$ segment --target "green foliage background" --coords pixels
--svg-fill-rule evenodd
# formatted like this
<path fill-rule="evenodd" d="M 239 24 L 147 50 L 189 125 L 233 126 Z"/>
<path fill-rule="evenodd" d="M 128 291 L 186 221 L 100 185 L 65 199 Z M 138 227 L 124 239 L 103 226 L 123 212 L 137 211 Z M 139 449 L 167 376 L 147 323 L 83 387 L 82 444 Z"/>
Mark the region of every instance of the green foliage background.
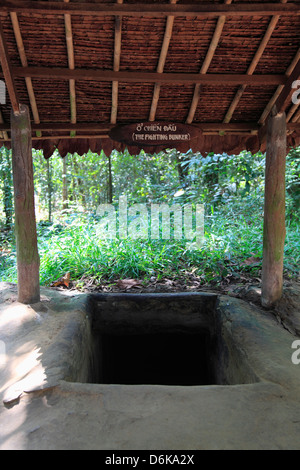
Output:
<path fill-rule="evenodd" d="M 259 276 L 261 267 L 265 155 L 261 153 L 253 155 L 249 152 L 243 152 L 239 155 L 215 154 L 204 155 L 190 151 L 182 155 L 173 149 L 153 155 L 142 151 L 136 156 L 115 151 L 111 155 L 111 179 L 109 173 L 108 159 L 103 152 L 99 155 L 89 152 L 82 156 L 76 154 L 67 156 L 66 176 L 68 196 L 67 209 L 63 210 L 63 162 L 58 152 L 46 162 L 41 151 L 33 151 L 35 194 L 41 264 L 41 284 L 48 284 L 69 270 L 73 279 L 93 278 L 97 282 L 125 277 L 151 278 L 196 276 L 204 283 L 218 283 L 225 279 L 239 279 L 242 275 Z M 98 218 L 96 214 L 97 205 L 109 202 L 111 190 L 116 210 L 120 195 L 127 195 L 128 204 L 141 203 L 193 204 L 205 204 L 205 241 L 201 250 L 188 250 L 185 240 L 98 240 L 97 233 Z M 0 265 L 0 279 L 16 282 L 16 265 L 13 229 L 13 189 L 10 152 L 3 147 L 0 151 L 0 240 L 1 244 Z M 287 234 L 285 246 L 285 275 L 294 278 L 299 277 L 300 174 L 300 148 L 292 149 L 287 157 L 286 174 L 286 214 Z M 252 257 L 255 261 L 244 263 Z"/>

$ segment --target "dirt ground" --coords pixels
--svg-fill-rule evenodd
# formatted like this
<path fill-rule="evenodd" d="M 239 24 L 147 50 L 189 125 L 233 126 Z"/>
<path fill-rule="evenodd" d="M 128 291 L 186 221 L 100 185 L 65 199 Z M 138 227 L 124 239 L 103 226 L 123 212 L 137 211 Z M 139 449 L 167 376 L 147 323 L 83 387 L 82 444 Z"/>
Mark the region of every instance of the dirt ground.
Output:
<path fill-rule="evenodd" d="M 224 324 L 260 380 L 256 383 L 203 386 L 132 386 L 92 384 L 68 381 L 67 377 L 73 375 L 74 360 L 83 361 L 81 343 L 88 340 L 88 313 L 85 306 L 86 293 L 61 287 L 43 288 L 41 302 L 28 306 L 18 303 L 16 286 L 5 283 L 0 284 L 0 339 L 6 345 L 6 363 L 0 366 L 0 449 L 67 450 L 84 449 L 110 450 L 227 449 L 300 449 L 300 367 L 291 363 L 291 343 L 300 336 L 300 283 L 285 281 L 283 300 L 271 312 L 259 308 L 259 284 L 232 284 L 221 289 L 207 288 L 198 290 L 219 292 L 224 313 Z M 104 293 L 106 288 L 111 292 L 175 292 L 179 290 L 177 285 L 135 286 L 130 283 L 101 288 Z"/>
<path fill-rule="evenodd" d="M 158 280 L 154 277 L 146 282 L 136 279 L 124 279 L 111 282 L 96 283 L 88 278 L 82 278 L 80 292 L 89 293 L 97 292 L 102 293 L 126 292 L 143 293 L 192 292 L 209 292 L 241 299 L 251 304 L 261 308 L 261 279 L 247 276 L 241 276 L 237 279 L 232 277 L 228 277 L 218 284 L 212 285 L 202 284 L 201 279 L 193 275 L 177 280 L 165 278 Z M 300 324 L 298 320 L 298 315 L 300 311 L 300 278 L 292 280 L 285 279 L 283 287 L 283 295 L 281 299 L 277 304 L 270 312 L 277 320 L 285 328 L 293 334 L 300 335 Z M 71 282 L 68 288 L 62 283 L 57 287 L 54 288 L 60 291 L 64 291 L 77 292 L 76 283 Z"/>

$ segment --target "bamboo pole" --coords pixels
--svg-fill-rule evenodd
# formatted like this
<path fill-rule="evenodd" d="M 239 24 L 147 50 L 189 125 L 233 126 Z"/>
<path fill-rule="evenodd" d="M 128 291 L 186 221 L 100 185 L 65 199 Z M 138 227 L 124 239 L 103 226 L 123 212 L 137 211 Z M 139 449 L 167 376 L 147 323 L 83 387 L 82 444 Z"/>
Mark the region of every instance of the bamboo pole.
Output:
<path fill-rule="evenodd" d="M 297 113 L 293 116 L 292 120 L 293 124 L 295 122 L 296 124 L 299 120 L 300 122 L 300 108 Z"/>
<path fill-rule="evenodd" d="M 203 63 L 200 70 L 200 74 L 206 74 L 214 55 L 220 39 L 226 19 L 226 16 L 219 16 L 216 27 L 207 53 Z M 201 85 L 199 83 L 195 85 L 194 92 L 190 108 L 186 122 L 188 124 L 192 123 L 196 111 L 200 96 L 200 89 Z M 224 4 L 230 4 L 233 0 L 225 0 Z"/>
<path fill-rule="evenodd" d="M 170 42 L 172 35 L 173 26 L 174 22 L 174 16 L 168 16 L 167 19 L 165 31 L 157 69 L 158 74 L 163 72 L 165 64 Z M 154 87 L 152 100 L 151 107 L 149 115 L 149 121 L 154 121 L 158 104 L 160 92 L 161 85 L 159 83 L 155 83 Z M 175 4 L 178 0 L 170 0 L 170 4 Z"/>
<path fill-rule="evenodd" d="M 292 118 L 294 114 L 295 114 L 299 107 L 300 103 L 296 104 L 295 104 L 292 106 L 287 114 L 287 122 L 289 122 Z"/>
<path fill-rule="evenodd" d="M 18 20 L 17 13 L 11 11 L 10 15 L 11 21 L 18 50 L 22 66 L 27 68 L 28 63 L 25 51 L 22 37 Z M 27 90 L 32 112 L 33 117 L 35 124 L 39 124 L 40 122 L 39 114 L 37 106 L 34 92 L 31 77 L 25 77 L 25 82 Z M 37 138 L 42 136 L 41 131 L 36 131 Z"/>
<path fill-rule="evenodd" d="M 121 46 L 122 24 L 122 17 L 117 16 L 115 19 L 115 29 L 114 52 L 114 62 L 113 69 L 118 72 L 120 68 Z M 118 101 L 118 81 L 112 81 L 112 96 L 111 119 L 111 123 L 115 125 L 117 121 Z M 122 4 L 124 0 L 117 0 L 117 4 Z"/>
<path fill-rule="evenodd" d="M 70 70 L 74 70 L 75 68 L 74 49 L 73 44 L 72 23 L 70 14 L 64 14 L 65 29 L 66 39 L 68 59 L 68 66 Z M 73 125 L 77 122 L 76 98 L 75 79 L 71 78 L 69 80 L 70 109 L 70 120 Z M 71 136 L 75 136 L 75 131 L 71 131 Z M 67 4 L 70 0 L 64 0 Z"/>

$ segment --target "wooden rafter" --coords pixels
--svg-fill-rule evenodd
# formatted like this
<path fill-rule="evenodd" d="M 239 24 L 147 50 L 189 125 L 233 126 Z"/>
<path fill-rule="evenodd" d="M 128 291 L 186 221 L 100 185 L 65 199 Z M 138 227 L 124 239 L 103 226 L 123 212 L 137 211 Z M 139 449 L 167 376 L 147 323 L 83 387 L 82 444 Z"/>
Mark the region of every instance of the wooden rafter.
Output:
<path fill-rule="evenodd" d="M 292 95 L 295 91 L 292 87 L 293 81 L 300 79 L 300 57 L 298 61 L 288 79 L 285 86 L 282 89 L 280 93 L 274 103 L 270 111 L 266 117 L 273 115 L 276 113 L 280 114 L 284 113 L 291 102 Z M 267 130 L 267 119 L 265 124 L 261 127 L 259 133 L 261 142 L 265 141 Z"/>
<path fill-rule="evenodd" d="M 168 16 L 167 19 L 165 31 L 161 50 L 158 64 L 156 72 L 159 73 L 163 73 L 170 42 L 172 35 L 173 26 L 175 17 L 173 16 Z M 160 87 L 161 87 L 160 83 L 155 83 L 153 93 L 152 101 L 149 116 L 149 121 L 154 121 L 155 119 L 156 112 L 159 99 L 160 91 Z M 175 4 L 178 0 L 170 0 L 170 3 Z"/>
<path fill-rule="evenodd" d="M 67 122 L 64 123 L 56 122 L 54 123 L 50 123 L 32 124 L 32 130 L 35 131 L 37 130 L 45 132 L 59 131 L 62 132 L 74 131 L 75 132 L 79 131 L 88 132 L 107 132 L 114 126 L 109 123 L 104 124 L 94 123 L 76 123 L 74 124 Z M 10 129 L 9 125 L 5 123 L 6 124 L 0 124 L 0 131 L 6 130 Z"/>
<path fill-rule="evenodd" d="M 115 72 L 118 72 L 120 67 L 121 46 L 122 24 L 122 17 L 116 15 L 115 22 L 115 28 L 114 51 L 114 61 L 113 68 Z M 112 81 L 112 98 L 111 119 L 111 123 L 115 124 L 117 120 L 118 100 L 118 81 Z M 122 4 L 124 0 L 117 0 L 117 4 Z"/>
<path fill-rule="evenodd" d="M 287 118 L 286 119 L 288 123 L 293 117 L 297 111 L 300 105 L 300 103 L 296 104 L 294 104 L 290 109 L 287 114 Z"/>
<path fill-rule="evenodd" d="M 255 54 L 247 71 L 248 76 L 253 74 L 258 63 L 265 49 L 280 18 L 280 15 L 274 15 L 271 19 L 267 29 L 261 42 Z M 233 114 L 246 88 L 246 84 L 242 84 L 237 91 L 235 96 L 225 116 L 224 121 L 226 123 L 230 122 Z M 287 2 L 287 0 L 280 0 L 283 4 Z"/>
<path fill-rule="evenodd" d="M 226 16 L 219 16 L 216 27 L 207 53 L 204 61 L 202 65 L 200 70 L 200 74 L 206 74 L 209 67 L 213 58 L 214 54 L 219 42 L 223 29 L 226 20 Z M 196 84 L 194 90 L 193 96 L 191 104 L 186 122 L 189 124 L 193 122 L 194 116 L 196 111 L 200 96 L 200 84 Z M 230 4 L 233 0 L 225 0 L 225 4 Z"/>
<path fill-rule="evenodd" d="M 298 110 L 298 112 L 293 116 L 292 121 L 292 122 L 297 124 L 298 122 L 300 126 L 300 110 Z M 286 124 L 289 126 L 290 123 Z"/>
<path fill-rule="evenodd" d="M 14 82 L 12 71 L 7 50 L 7 48 L 3 32 L 1 21 L 0 22 L 0 60 L 3 74 L 8 92 L 10 99 L 13 111 L 16 115 L 20 113 L 20 106 L 18 96 Z"/>
<path fill-rule="evenodd" d="M 276 91 L 269 102 L 268 103 L 261 116 L 258 122 L 262 125 L 264 124 L 274 105 L 280 94 L 283 90 L 285 85 L 281 85 L 277 87 Z M 299 48 L 293 60 L 289 66 L 285 73 L 286 77 L 289 77 L 295 68 L 300 59 L 300 48 Z"/>
<path fill-rule="evenodd" d="M 76 80 L 111 81 L 134 82 L 146 82 L 194 84 L 197 83 L 208 84 L 231 85 L 245 84 L 250 85 L 285 85 L 287 78 L 285 75 L 273 74 L 261 74 L 257 75 L 239 74 L 206 74 L 184 73 L 166 73 L 121 71 L 117 72 L 106 70 L 84 69 L 77 69 L 71 70 L 66 68 L 48 67 L 35 67 L 13 67 L 12 70 L 14 77 L 25 77 L 70 80 L 72 78 Z"/>
<path fill-rule="evenodd" d="M 292 84 L 296 81 L 300 79 L 300 57 L 299 59 L 288 79 L 284 87 L 278 97 L 275 103 L 276 108 L 278 113 L 285 112 L 287 108 L 290 104 L 292 101 L 292 96 L 295 90 L 292 86 Z"/>
<path fill-rule="evenodd" d="M 28 63 L 26 55 L 22 37 L 18 20 L 17 13 L 11 11 L 10 16 L 12 25 L 21 63 L 23 67 L 27 67 Z M 25 82 L 30 103 L 33 117 L 35 124 L 40 124 L 40 119 L 33 88 L 32 81 L 30 77 L 25 77 Z M 41 133 L 37 130 L 37 137 L 41 137 Z"/>
<path fill-rule="evenodd" d="M 11 0 L 2 0 L 1 5 L 1 11 L 13 11 L 25 13 L 52 14 L 103 15 L 159 17 L 172 15 L 173 16 L 198 17 L 239 16 L 249 16 L 296 15 L 300 15 L 299 2 L 293 2 L 285 4 L 280 4 L 272 2 L 248 3 L 244 3 L 228 5 L 213 3 L 179 4 L 142 3 L 126 4 L 100 3 L 88 3 L 82 2 L 70 3 L 49 1 Z"/>
<path fill-rule="evenodd" d="M 64 17 L 65 29 L 67 49 L 68 59 L 68 66 L 70 70 L 74 70 L 75 68 L 74 52 L 73 41 L 72 27 L 71 14 L 65 14 Z M 70 117 L 71 123 L 75 124 L 77 119 L 76 102 L 76 96 L 75 81 L 72 77 L 69 80 L 70 110 Z M 67 4 L 70 0 L 64 0 Z M 76 135 L 72 133 L 72 136 Z"/>

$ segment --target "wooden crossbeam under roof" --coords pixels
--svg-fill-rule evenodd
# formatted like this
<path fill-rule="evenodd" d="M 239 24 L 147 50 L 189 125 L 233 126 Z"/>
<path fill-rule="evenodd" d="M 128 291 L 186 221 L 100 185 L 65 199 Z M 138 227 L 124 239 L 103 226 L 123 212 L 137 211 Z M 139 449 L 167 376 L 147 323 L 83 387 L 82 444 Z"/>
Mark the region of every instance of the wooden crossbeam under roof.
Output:
<path fill-rule="evenodd" d="M 229 4 L 207 3 L 183 4 L 138 3 L 130 4 L 96 3 L 89 3 L 83 2 L 77 3 L 66 3 L 63 1 L 52 2 L 44 1 L 2 0 L 1 5 L 1 9 L 8 12 L 13 11 L 25 13 L 51 14 L 104 15 L 156 17 L 157 18 L 171 15 L 184 17 L 203 17 L 208 18 L 222 16 L 264 16 L 279 15 L 283 16 L 300 15 L 299 6 L 299 2 L 293 2 L 285 4 L 281 4 L 270 2 Z"/>
<path fill-rule="evenodd" d="M 230 85 L 244 84 L 253 85 L 285 85 L 288 79 L 285 75 L 273 74 L 259 74 L 255 75 L 241 74 L 206 74 L 184 73 L 168 73 L 146 72 L 118 71 L 118 72 L 106 70 L 86 69 L 71 69 L 55 67 L 38 67 L 32 66 L 30 67 L 13 67 L 12 70 L 13 77 L 23 77 L 70 80 L 71 79 L 92 81 L 110 81 L 126 82 L 175 83 L 190 84 L 201 83 L 199 84 Z"/>
<path fill-rule="evenodd" d="M 285 73 L 260 73 L 255 73 L 256 68 L 281 17 L 297 17 L 300 13 L 300 3 L 283 0 L 279 2 L 236 3 L 232 4 L 232 0 L 225 0 L 221 3 L 204 3 L 182 4 L 172 0 L 165 4 L 153 3 L 140 3 L 124 4 L 122 0 L 117 0 L 113 3 L 90 3 L 62 1 L 52 2 L 39 1 L 3 0 L 0 6 L 0 12 L 9 11 L 22 67 L 10 64 L 6 48 L 2 45 L 2 72 L 6 82 L 11 104 L 18 101 L 15 83 L 20 77 L 25 79 L 34 122 L 32 128 L 37 133 L 37 137 L 41 137 L 41 132 L 51 132 L 53 135 L 42 135 L 47 140 L 64 137 L 60 132 L 69 131 L 71 137 L 85 138 L 90 137 L 108 138 L 106 127 L 110 128 L 102 121 L 102 128 L 92 123 L 77 123 L 75 82 L 79 81 L 108 82 L 112 83 L 110 119 L 109 125 L 118 124 L 118 93 L 119 83 L 148 84 L 154 83 L 152 98 L 148 120 L 154 122 L 162 85 L 179 86 L 194 85 L 194 91 L 185 123 L 192 124 L 199 103 L 200 89 L 202 85 L 213 85 L 217 88 L 240 86 L 228 108 L 222 123 L 195 123 L 204 134 L 225 133 L 247 135 L 255 135 L 270 113 L 275 103 L 279 104 L 281 99 L 281 109 L 287 110 L 291 96 L 291 79 L 297 77 L 299 54 L 300 49 Z M 219 45 L 226 19 L 241 16 L 246 18 L 254 16 L 272 16 L 246 73 L 209 73 L 209 68 Z M 49 61 L 49 66 L 28 65 L 16 12 L 37 14 L 63 15 L 67 48 L 68 67 L 54 67 Z M 110 15 L 115 16 L 114 20 L 113 70 L 101 69 L 90 69 L 79 66 L 75 69 L 75 56 L 72 29 L 72 16 L 76 22 L 76 14 L 86 17 L 90 15 L 105 16 Z M 199 73 L 170 72 L 170 66 L 165 73 L 165 66 L 174 23 L 183 20 L 178 17 L 184 17 L 193 21 L 200 18 L 216 18 L 216 24 L 205 56 L 201 64 Z M 128 17 L 141 21 L 145 18 L 166 18 L 165 30 L 155 72 L 120 68 L 121 50 L 122 21 L 128 21 Z M 69 82 L 70 127 L 58 123 L 57 127 L 49 125 L 38 127 L 40 120 L 32 84 L 33 78 L 39 86 L 45 80 L 64 80 Z M 245 123 L 234 123 L 228 127 L 223 126 L 229 123 L 247 86 L 256 86 L 262 89 L 277 85 L 277 90 L 267 105 L 260 119 L 256 125 Z M 286 122 L 296 125 L 299 118 L 298 105 L 295 104 L 289 108 Z M 2 115 L 0 129 L 5 133 L 1 137 L 8 139 L 7 128 Z M 288 126 L 288 132 L 299 131 L 297 126 Z M 89 132 L 89 135 L 76 135 L 77 132 Z M 17 113 L 17 104 L 13 109 Z"/>

